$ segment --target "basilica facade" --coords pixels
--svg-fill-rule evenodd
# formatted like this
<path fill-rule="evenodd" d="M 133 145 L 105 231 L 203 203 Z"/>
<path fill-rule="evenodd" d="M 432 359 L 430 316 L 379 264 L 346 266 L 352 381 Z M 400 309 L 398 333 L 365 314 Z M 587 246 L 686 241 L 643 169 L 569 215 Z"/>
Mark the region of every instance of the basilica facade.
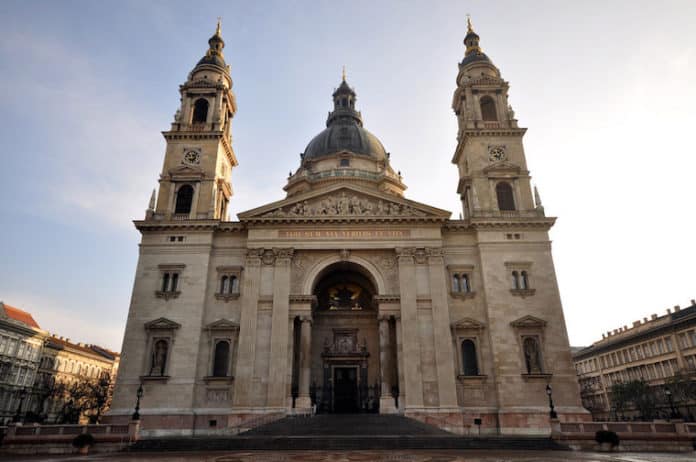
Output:
<path fill-rule="evenodd" d="M 548 434 L 550 429 L 548 385 L 551 391 L 560 421 L 587 420 L 589 415 L 581 406 L 552 257 L 548 232 L 554 223 L 532 191 L 522 141 L 525 129 L 519 127 L 507 100 L 508 84 L 479 45 L 479 37 L 469 25 L 452 104 L 459 124 L 458 144 L 452 160 L 459 172 L 460 219 L 450 219 L 451 212 L 406 199 L 403 179 L 379 139 L 364 127 L 355 92 L 344 77 L 333 94 L 333 106 L 324 129 L 310 141 L 284 188 L 286 198 L 239 214 L 238 221 L 226 221 L 228 204 L 232 196 L 231 173 L 238 163 L 231 141 L 231 124 L 237 108 L 219 26 L 209 41 L 209 48 L 180 88 L 181 105 L 169 130 L 163 133 L 167 144 L 158 192 L 154 193 L 144 220 L 134 222 L 142 239 L 110 420 L 128 420 L 133 412 L 138 388 L 142 386 L 141 423 L 144 435 L 226 434 L 266 417 L 300 413 L 399 413 L 458 433 L 505 434 Z"/>

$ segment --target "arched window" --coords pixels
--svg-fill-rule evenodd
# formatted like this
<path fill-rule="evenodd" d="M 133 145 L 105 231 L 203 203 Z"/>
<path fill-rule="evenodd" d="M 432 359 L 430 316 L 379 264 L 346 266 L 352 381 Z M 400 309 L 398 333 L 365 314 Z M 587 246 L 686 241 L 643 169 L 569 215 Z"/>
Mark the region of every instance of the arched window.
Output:
<path fill-rule="evenodd" d="M 496 121 L 498 120 L 495 103 L 493 99 L 489 96 L 485 96 L 480 99 L 480 104 L 482 119 L 485 121 Z"/>
<path fill-rule="evenodd" d="M 522 271 L 520 276 L 520 288 L 523 289 L 529 289 L 529 286 L 528 275 L 526 271 Z"/>
<path fill-rule="evenodd" d="M 230 276 L 230 283 L 231 293 L 236 294 L 240 293 L 239 292 L 239 279 L 235 276 Z"/>
<path fill-rule="evenodd" d="M 182 185 L 177 192 L 176 200 L 175 213 L 178 214 L 185 214 L 190 213 L 192 205 L 194 191 L 192 185 Z"/>
<path fill-rule="evenodd" d="M 469 293 L 471 290 L 469 278 L 468 274 L 464 274 L 461 276 L 460 283 L 460 289 L 462 292 Z"/>
<path fill-rule="evenodd" d="M 517 271 L 513 271 L 512 274 L 512 288 L 515 289 L 520 289 L 519 274 Z"/>
<path fill-rule="evenodd" d="M 465 339 L 462 343 L 461 347 L 462 349 L 463 370 L 464 376 L 474 376 L 479 375 L 479 373 L 475 343 L 469 339 Z"/>
<path fill-rule="evenodd" d="M 151 365 L 149 375 L 156 376 L 165 376 L 166 365 L 168 353 L 168 341 L 164 339 L 158 339 L 154 344 L 151 357 Z"/>
<path fill-rule="evenodd" d="M 206 123 L 209 105 L 208 101 L 204 98 L 200 98 L 194 102 L 194 109 L 192 123 Z"/>
<path fill-rule="evenodd" d="M 539 374 L 543 372 L 539 345 L 537 337 L 524 337 L 523 346 L 526 370 L 528 374 Z"/>
<path fill-rule="evenodd" d="M 496 185 L 496 192 L 499 210 L 504 211 L 515 211 L 515 205 L 512 187 L 509 183 L 505 182 L 501 182 Z"/>
<path fill-rule="evenodd" d="M 176 292 L 177 290 L 179 274 L 177 273 L 172 273 L 171 278 L 171 284 L 170 291 L 172 292 Z"/>
<path fill-rule="evenodd" d="M 213 376 L 218 377 L 224 377 L 228 376 L 228 370 L 229 356 L 230 344 L 227 340 L 217 341 L 215 347 L 213 365 Z"/>
<path fill-rule="evenodd" d="M 225 294 L 229 293 L 230 286 L 229 284 L 229 280 L 228 276 L 222 276 L 221 283 L 220 293 Z"/>
<path fill-rule="evenodd" d="M 161 290 L 162 292 L 166 292 L 168 291 L 170 275 L 169 273 L 164 273 L 163 276 L 162 284 L 162 288 Z"/>
<path fill-rule="evenodd" d="M 458 274 L 454 274 L 452 278 L 452 291 L 454 292 L 458 292 L 460 291 L 459 276 Z"/>

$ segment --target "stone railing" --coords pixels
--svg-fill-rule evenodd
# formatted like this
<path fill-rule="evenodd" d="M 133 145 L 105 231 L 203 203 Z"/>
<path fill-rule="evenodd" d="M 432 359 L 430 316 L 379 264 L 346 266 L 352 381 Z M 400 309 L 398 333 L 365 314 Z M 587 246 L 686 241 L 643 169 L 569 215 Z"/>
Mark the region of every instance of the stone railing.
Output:
<path fill-rule="evenodd" d="M 36 424 L 26 425 L 9 425 L 3 440 L 3 446 L 9 445 L 32 444 L 36 445 L 47 444 L 71 444 L 74 438 L 80 434 L 91 434 L 97 444 L 101 442 L 116 443 L 129 443 L 138 439 L 139 422 L 132 422 L 128 424 L 115 424 L 67 425 L 40 425 Z"/>
<path fill-rule="evenodd" d="M 574 449 L 598 449 L 599 445 L 595 441 L 595 435 L 597 431 L 611 431 L 618 435 L 620 441 L 619 450 L 653 451 L 688 451 L 693 450 L 693 445 L 696 440 L 696 423 L 672 422 L 656 421 L 654 422 L 571 422 L 555 423 L 552 434 L 554 438 L 562 441 Z"/>

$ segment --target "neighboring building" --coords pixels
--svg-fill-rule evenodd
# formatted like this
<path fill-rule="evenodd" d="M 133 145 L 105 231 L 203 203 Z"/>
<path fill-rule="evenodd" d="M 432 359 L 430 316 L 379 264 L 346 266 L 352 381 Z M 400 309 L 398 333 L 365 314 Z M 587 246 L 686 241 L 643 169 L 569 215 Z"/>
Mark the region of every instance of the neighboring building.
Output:
<path fill-rule="evenodd" d="M 77 380 L 92 379 L 108 374 L 113 384 L 117 373 L 120 355 L 95 345 L 75 344 L 66 339 L 54 336 L 41 329 L 30 313 L 0 302 L 0 424 L 5 424 L 14 418 L 21 403 L 20 414 L 23 420 L 31 414 L 33 418 L 44 417 L 51 421 L 55 416 L 55 410 L 60 404 L 53 401 L 47 396 L 47 385 L 56 382 L 73 382 Z"/>
<path fill-rule="evenodd" d="M 24 311 L 4 303 L 0 301 L 0 425 L 11 421 L 21 403 L 24 410 L 30 407 L 33 403 L 34 398 L 31 391 L 39 366 L 44 340 L 48 334 L 42 330 L 30 314 Z"/>
<path fill-rule="evenodd" d="M 696 303 L 693 299 L 690 306 L 682 310 L 676 305 L 673 311 L 668 309 L 666 315 L 660 316 L 653 314 L 650 319 L 646 318 L 634 322 L 631 328 L 626 326 L 603 334 L 601 340 L 588 347 L 575 352 L 573 356 L 580 383 L 583 405 L 591 411 L 595 420 L 637 417 L 637 412 L 634 408 L 628 412 L 617 413 L 612 399 L 611 388 L 614 384 L 623 384 L 636 380 L 646 381 L 652 388 L 659 406 L 657 413 L 662 416 L 669 416 L 672 412 L 668 398 L 665 394 L 665 385 L 673 381 L 676 375 L 687 380 L 696 381 Z M 673 396 L 672 400 L 682 416 L 693 418 L 693 411 L 689 408 L 696 405 L 696 395 L 681 402 L 679 397 Z"/>
<path fill-rule="evenodd" d="M 59 418 L 61 409 L 66 403 L 60 398 L 53 397 L 48 394 L 56 383 L 72 384 L 86 380 L 96 381 L 101 378 L 109 378 L 111 385 L 115 380 L 120 358 L 119 354 L 94 345 L 79 343 L 73 343 L 68 339 L 49 335 L 45 342 L 37 377 L 34 387 L 36 398 L 42 398 L 40 402 L 37 401 L 31 409 L 39 415 L 44 416 L 47 422 L 54 422 Z"/>
<path fill-rule="evenodd" d="M 459 430 L 481 418 L 481 433 L 548 434 L 550 427 L 546 385 L 550 383 L 561 420 L 587 420 L 590 416 L 581 405 L 547 233 L 556 220 L 547 216 L 532 190 L 522 142 L 526 129 L 520 128 L 508 103 L 508 84 L 478 45 L 479 37 L 469 25 L 465 56 L 460 66 L 452 105 L 459 122 L 458 146 L 451 161 L 458 167 L 463 219 L 451 221 L 449 212 L 404 198 L 404 179 L 392 166 L 399 155 L 389 155 L 377 137 L 363 128 L 363 117 L 356 109 L 356 93 L 344 78 L 333 94 L 333 106 L 323 131 L 310 141 L 284 188 L 287 198 L 239 214 L 239 221 L 225 221 L 232 190 L 229 175 L 238 162 L 231 145 L 230 126 L 237 107 L 219 28 L 209 42 L 210 47 L 180 88 L 181 105 L 169 130 L 164 133 L 166 148 L 157 198 L 153 197 L 145 219 L 134 223 L 143 236 L 123 346 L 123 357 L 110 416 L 124 422 L 132 413 L 139 385 L 145 386 L 140 411 L 144 435 L 186 435 L 228 431 L 231 426 L 264 413 L 290 412 L 316 404 L 318 412 L 397 412 Z"/>

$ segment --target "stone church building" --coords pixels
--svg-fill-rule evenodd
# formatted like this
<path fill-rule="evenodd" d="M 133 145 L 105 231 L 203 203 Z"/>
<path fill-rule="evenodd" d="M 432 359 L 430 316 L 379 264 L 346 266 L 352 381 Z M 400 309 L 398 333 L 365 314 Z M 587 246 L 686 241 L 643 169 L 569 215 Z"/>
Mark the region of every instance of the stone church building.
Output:
<path fill-rule="evenodd" d="M 460 173 L 457 191 L 461 199 L 461 219 L 450 219 L 450 212 L 407 199 L 403 180 L 379 139 L 363 127 L 354 89 L 344 79 L 333 93 L 333 106 L 324 129 L 307 144 L 298 167 L 283 187 L 286 198 L 239 214 L 237 222 L 225 219 L 232 194 L 231 172 L 239 164 L 231 142 L 231 124 L 237 108 L 219 26 L 209 41 L 209 49 L 180 87 L 181 105 L 169 130 L 163 133 L 167 145 L 157 193 L 152 199 L 144 220 L 134 223 L 143 234 L 110 419 L 129 420 L 142 383 L 141 424 L 146 435 L 223 434 L 265 415 L 283 415 L 314 410 L 318 413 L 399 413 L 458 432 L 479 426 L 482 434 L 548 434 L 550 427 L 547 385 L 551 386 L 560 421 L 587 420 L 589 415 L 581 406 L 548 236 L 555 219 L 546 216 L 537 194 L 533 194 L 522 142 L 525 129 L 519 127 L 508 101 L 508 84 L 479 45 L 479 37 L 469 24 L 464 58 L 459 64 L 452 106 L 459 122 L 458 145 L 451 159 Z"/>

